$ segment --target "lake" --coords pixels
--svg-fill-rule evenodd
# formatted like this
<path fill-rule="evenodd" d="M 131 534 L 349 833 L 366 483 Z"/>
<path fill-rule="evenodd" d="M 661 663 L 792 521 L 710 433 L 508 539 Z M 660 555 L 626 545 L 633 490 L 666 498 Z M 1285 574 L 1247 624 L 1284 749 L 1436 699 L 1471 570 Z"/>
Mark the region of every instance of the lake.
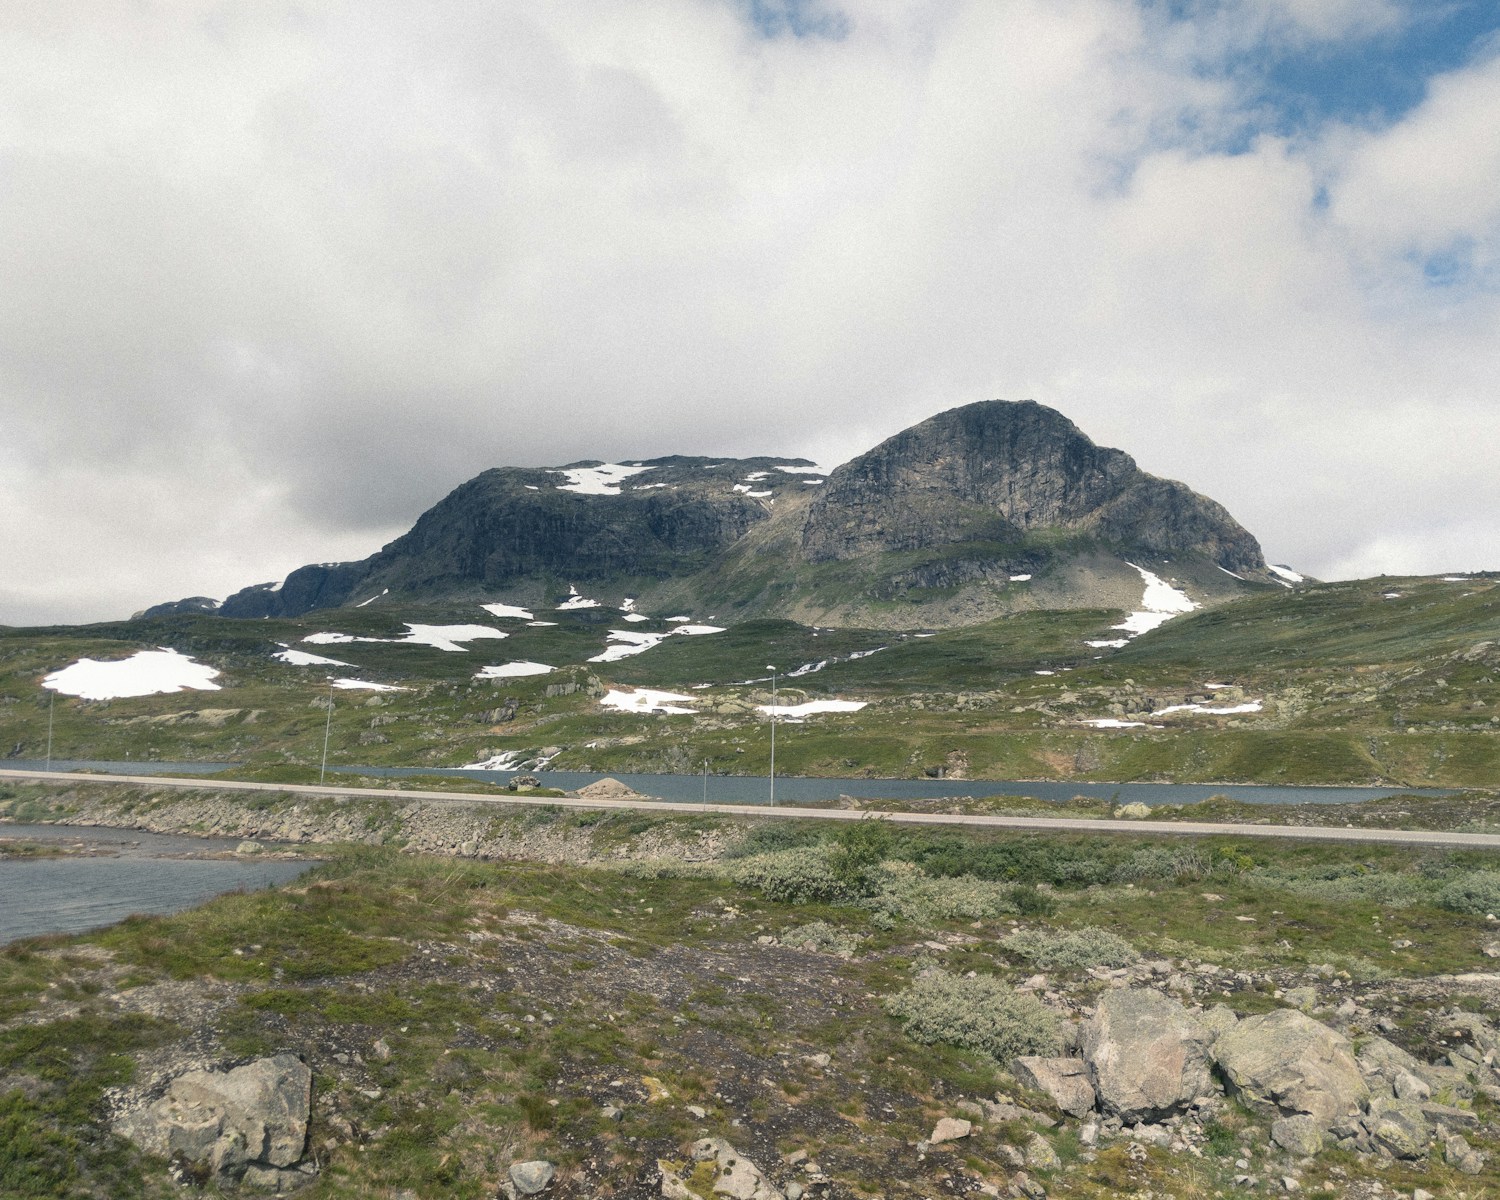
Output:
<path fill-rule="evenodd" d="M 312 860 L 283 860 L 240 857 L 220 859 L 185 856 L 232 852 L 237 841 L 155 835 L 132 830 L 38 825 L 0 824 L 0 838 L 89 847 L 93 855 L 38 858 L 0 858 L 0 944 L 39 934 L 79 932 L 107 926 L 133 914 L 165 914 L 188 909 L 226 892 L 266 888 L 289 882 L 318 864 Z"/>

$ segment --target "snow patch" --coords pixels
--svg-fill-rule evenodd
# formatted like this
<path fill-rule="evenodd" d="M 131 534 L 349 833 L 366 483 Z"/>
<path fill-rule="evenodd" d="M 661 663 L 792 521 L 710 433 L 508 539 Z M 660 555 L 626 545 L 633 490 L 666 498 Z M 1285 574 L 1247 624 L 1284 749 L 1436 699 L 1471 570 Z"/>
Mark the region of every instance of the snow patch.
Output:
<path fill-rule="evenodd" d="M 473 676 L 480 680 L 541 675 L 552 672 L 555 668 L 548 665 L 530 661 L 520 660 L 498 665 L 485 666 Z"/>
<path fill-rule="evenodd" d="M 553 627 L 557 626 L 557 622 L 541 620 L 534 620 L 527 622 L 528 627 L 536 628 L 545 627 Z"/>
<path fill-rule="evenodd" d="M 372 603 L 376 600 L 390 593 L 388 588 L 366 600 L 355 605 L 354 607 L 364 607 Z"/>
<path fill-rule="evenodd" d="M 583 596 L 577 591 L 576 586 L 570 585 L 568 599 L 558 606 L 556 611 L 570 611 L 601 607 L 600 602 Z"/>
<path fill-rule="evenodd" d="M 620 495 L 619 484 L 629 477 L 655 468 L 645 466 L 604 463 L 598 466 L 560 469 L 552 472 L 565 475 L 569 483 L 557 485 L 557 490 L 564 490 L 587 495 Z"/>
<path fill-rule="evenodd" d="M 1124 632 L 1125 638 L 1086 641 L 1086 645 L 1096 648 L 1120 648 L 1133 638 L 1156 628 L 1177 616 L 1197 609 L 1199 605 L 1182 592 L 1148 570 L 1124 560 L 1140 574 L 1145 585 L 1142 601 L 1142 609 L 1128 614 L 1125 621 L 1110 628 Z"/>
<path fill-rule="evenodd" d="M 1103 729 L 1115 729 L 1139 727 L 1147 727 L 1147 722 L 1129 721 L 1113 718 L 1085 719 L 1081 724 Z"/>
<path fill-rule="evenodd" d="M 681 623 L 691 621 L 691 617 L 684 615 L 677 615 L 677 616 L 666 618 L 667 623 Z"/>
<path fill-rule="evenodd" d="M 600 704 L 604 707 L 637 714 L 657 713 L 674 714 L 693 714 L 696 709 L 681 707 L 681 702 L 695 703 L 695 698 L 683 694 L 649 689 L 636 689 L 632 690 L 612 689 L 600 700 Z"/>
<path fill-rule="evenodd" d="M 1053 670 L 1038 669 L 1033 672 L 1035 675 L 1042 676 L 1051 676 L 1055 674 Z"/>
<path fill-rule="evenodd" d="M 838 713 L 859 711 L 867 706 L 867 702 L 836 700 L 817 700 L 795 705 L 759 705 L 758 710 L 779 719 L 784 718 L 799 718 L 820 713 Z"/>
<path fill-rule="evenodd" d="M 825 476 L 831 473 L 831 468 L 815 465 L 800 466 L 796 465 L 776 464 L 775 470 L 790 474 L 814 475 Z"/>
<path fill-rule="evenodd" d="M 283 645 L 283 649 L 273 656 L 280 661 L 299 666 L 332 665 L 349 667 L 354 665 L 346 662 L 290 648 Z"/>
<path fill-rule="evenodd" d="M 633 623 L 648 621 L 650 618 L 644 614 L 629 612 L 624 615 L 624 620 Z"/>
<path fill-rule="evenodd" d="M 528 621 L 535 619 L 533 613 L 523 607 L 496 602 L 479 606 L 485 611 L 498 618 L 515 618 Z"/>
<path fill-rule="evenodd" d="M 211 682 L 220 672 L 172 649 L 162 648 L 154 651 L 138 651 L 128 659 L 103 661 L 84 658 L 44 678 L 42 686 L 62 694 L 92 700 L 101 700 L 171 693 L 183 690 L 220 690 L 220 685 Z"/>
<path fill-rule="evenodd" d="M 1285 566 L 1267 563 L 1267 570 L 1281 579 L 1291 583 L 1305 582 L 1305 577 Z"/>
<path fill-rule="evenodd" d="M 1025 582 L 1029 581 L 1034 577 L 1030 574 L 1015 574 L 1008 577 L 1011 582 Z"/>
<path fill-rule="evenodd" d="M 641 654 L 673 636 L 700 636 L 722 632 L 724 628 L 707 625 L 680 624 L 677 628 L 663 633 L 633 631 L 629 630 L 609 630 L 607 636 L 612 643 L 601 654 L 591 657 L 586 661 L 598 663 L 608 663 Z"/>
<path fill-rule="evenodd" d="M 467 652 L 468 647 L 458 643 L 484 639 L 505 639 L 510 635 L 492 627 L 477 625 L 449 625 L 441 626 L 407 623 L 408 632 L 404 637 L 390 640 L 395 642 L 427 645 L 448 652 Z"/>
<path fill-rule="evenodd" d="M 1191 712 L 1212 715 L 1229 715 L 1247 713 L 1254 713 L 1262 711 L 1262 702 L 1257 700 L 1234 706 L 1216 707 L 1207 706 L 1194 703 L 1190 704 L 1171 705 L 1155 711 L 1153 715 L 1162 716 L 1178 712 Z"/>
<path fill-rule="evenodd" d="M 365 690 L 387 692 L 410 690 L 409 688 L 345 678 L 331 680 L 332 687 L 341 690 Z"/>
<path fill-rule="evenodd" d="M 759 482 L 766 479 L 771 474 L 767 471 L 759 471 L 746 475 L 744 478 L 745 482 L 750 483 Z"/>
<path fill-rule="evenodd" d="M 1217 569 L 1229 576 L 1237 579 L 1243 581 L 1243 577 L 1216 564 Z"/>

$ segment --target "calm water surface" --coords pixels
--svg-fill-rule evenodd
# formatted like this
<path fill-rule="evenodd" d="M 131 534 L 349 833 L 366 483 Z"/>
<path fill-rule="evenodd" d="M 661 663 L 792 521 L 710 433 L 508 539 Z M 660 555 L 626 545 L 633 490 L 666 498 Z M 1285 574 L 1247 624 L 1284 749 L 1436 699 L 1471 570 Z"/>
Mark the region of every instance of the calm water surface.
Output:
<path fill-rule="evenodd" d="M 311 860 L 210 859 L 184 856 L 233 851 L 237 841 L 167 836 L 118 829 L 0 824 L 0 837 L 91 848 L 98 856 L 27 859 L 0 858 L 0 944 L 39 934 L 79 932 L 106 926 L 135 913 L 165 914 L 188 909 L 226 892 L 258 889 L 286 883 L 318 864 Z"/>

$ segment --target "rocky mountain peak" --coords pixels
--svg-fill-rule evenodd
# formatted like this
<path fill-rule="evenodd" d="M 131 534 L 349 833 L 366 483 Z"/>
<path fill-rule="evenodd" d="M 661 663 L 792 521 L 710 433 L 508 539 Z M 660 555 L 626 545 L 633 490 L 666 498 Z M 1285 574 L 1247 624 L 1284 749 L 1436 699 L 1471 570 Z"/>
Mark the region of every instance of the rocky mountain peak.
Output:
<path fill-rule="evenodd" d="M 803 552 L 813 562 L 847 559 L 871 552 L 911 551 L 962 542 L 1023 543 L 1040 531 L 1065 531 L 1164 556 L 1201 555 L 1228 571 L 1265 570 L 1259 545 L 1222 507 L 1181 484 L 1146 474 L 1126 452 L 1098 446 L 1061 413 L 1033 401 L 978 402 L 941 413 L 892 437 L 835 470 L 810 508 L 802 539 Z"/>

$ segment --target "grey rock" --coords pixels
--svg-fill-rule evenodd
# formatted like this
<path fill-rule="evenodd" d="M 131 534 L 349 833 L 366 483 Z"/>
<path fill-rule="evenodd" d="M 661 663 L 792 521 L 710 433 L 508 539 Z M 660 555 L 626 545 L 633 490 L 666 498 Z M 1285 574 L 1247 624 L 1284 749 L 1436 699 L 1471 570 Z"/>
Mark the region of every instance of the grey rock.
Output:
<path fill-rule="evenodd" d="M 1198 1097 L 1213 1090 L 1209 1069 L 1210 1034 L 1175 1000 L 1155 991 L 1128 988 L 1106 993 L 1081 1033 L 1081 1047 L 1102 1109 L 1126 1121 L 1151 1120 L 1184 1110 Z"/>
<path fill-rule="evenodd" d="M 968 1137 L 972 1131 L 972 1123 L 966 1119 L 949 1117 L 944 1117 L 937 1122 L 927 1141 L 935 1145 Z"/>
<path fill-rule="evenodd" d="M 1230 1090 L 1252 1107 L 1288 1115 L 1303 1113 L 1313 1117 L 1324 1130 L 1340 1119 L 1359 1111 L 1370 1094 L 1346 1037 L 1295 1010 L 1283 1009 L 1243 1020 L 1218 1040 L 1213 1049 Z"/>
<path fill-rule="evenodd" d="M 1024 1150 L 1025 1163 L 1027 1167 L 1036 1170 L 1052 1170 L 1061 1166 L 1061 1160 L 1049 1142 L 1038 1134 L 1034 1133 L 1029 1137 Z"/>
<path fill-rule="evenodd" d="M 1414 1102 L 1380 1097 L 1372 1102 L 1369 1115 L 1363 1121 L 1374 1143 L 1397 1158 L 1414 1159 L 1423 1155 L 1432 1138 L 1432 1129 L 1419 1105 Z"/>
<path fill-rule="evenodd" d="M 167 1159 L 178 1155 L 211 1171 L 238 1178 L 250 1167 L 288 1167 L 300 1160 L 305 1146 L 311 1094 L 311 1071 L 292 1054 L 281 1054 L 226 1071 L 194 1070 L 174 1078 L 161 1099 L 120 1116 L 115 1123 L 115 1130 L 148 1153 Z"/>
<path fill-rule="evenodd" d="M 1290 1153 L 1302 1157 L 1309 1157 L 1321 1151 L 1324 1141 L 1324 1133 L 1315 1119 L 1304 1114 L 1273 1120 L 1270 1135 L 1273 1142 Z"/>
<path fill-rule="evenodd" d="M 1021 1056 L 1011 1063 L 1011 1072 L 1019 1083 L 1042 1092 L 1048 1096 L 1059 1110 L 1070 1115 L 1080 1117 L 1093 1110 L 1096 1103 L 1096 1094 L 1089 1076 L 1088 1064 L 1082 1058 L 1047 1058 L 1035 1056 Z"/>
<path fill-rule="evenodd" d="M 510 1164 L 508 1172 L 511 1182 L 519 1194 L 527 1196 L 539 1194 L 546 1189 L 555 1176 L 555 1165 L 543 1159 Z"/>
<path fill-rule="evenodd" d="M 1216 1004 L 1197 1014 L 1196 1018 L 1200 1025 L 1204 1027 L 1215 1041 L 1221 1036 L 1234 1028 L 1239 1019 L 1235 1013 L 1224 1004 Z"/>
<path fill-rule="evenodd" d="M 1445 1161 L 1461 1173 L 1468 1175 L 1478 1175 L 1483 1169 L 1486 1156 L 1469 1144 L 1465 1138 L 1456 1133 L 1446 1138 L 1444 1145 L 1444 1153 Z"/>
<path fill-rule="evenodd" d="M 724 1197 L 728 1200 L 786 1200 L 785 1194 L 769 1182 L 757 1166 L 723 1138 L 703 1138 L 694 1143 L 692 1155 L 694 1162 L 713 1162 L 718 1172 L 713 1189 L 716 1197 Z M 667 1200 L 698 1200 L 697 1194 L 689 1189 L 682 1176 L 667 1163 L 659 1159 L 658 1166 L 662 1178 L 661 1195 Z"/>

